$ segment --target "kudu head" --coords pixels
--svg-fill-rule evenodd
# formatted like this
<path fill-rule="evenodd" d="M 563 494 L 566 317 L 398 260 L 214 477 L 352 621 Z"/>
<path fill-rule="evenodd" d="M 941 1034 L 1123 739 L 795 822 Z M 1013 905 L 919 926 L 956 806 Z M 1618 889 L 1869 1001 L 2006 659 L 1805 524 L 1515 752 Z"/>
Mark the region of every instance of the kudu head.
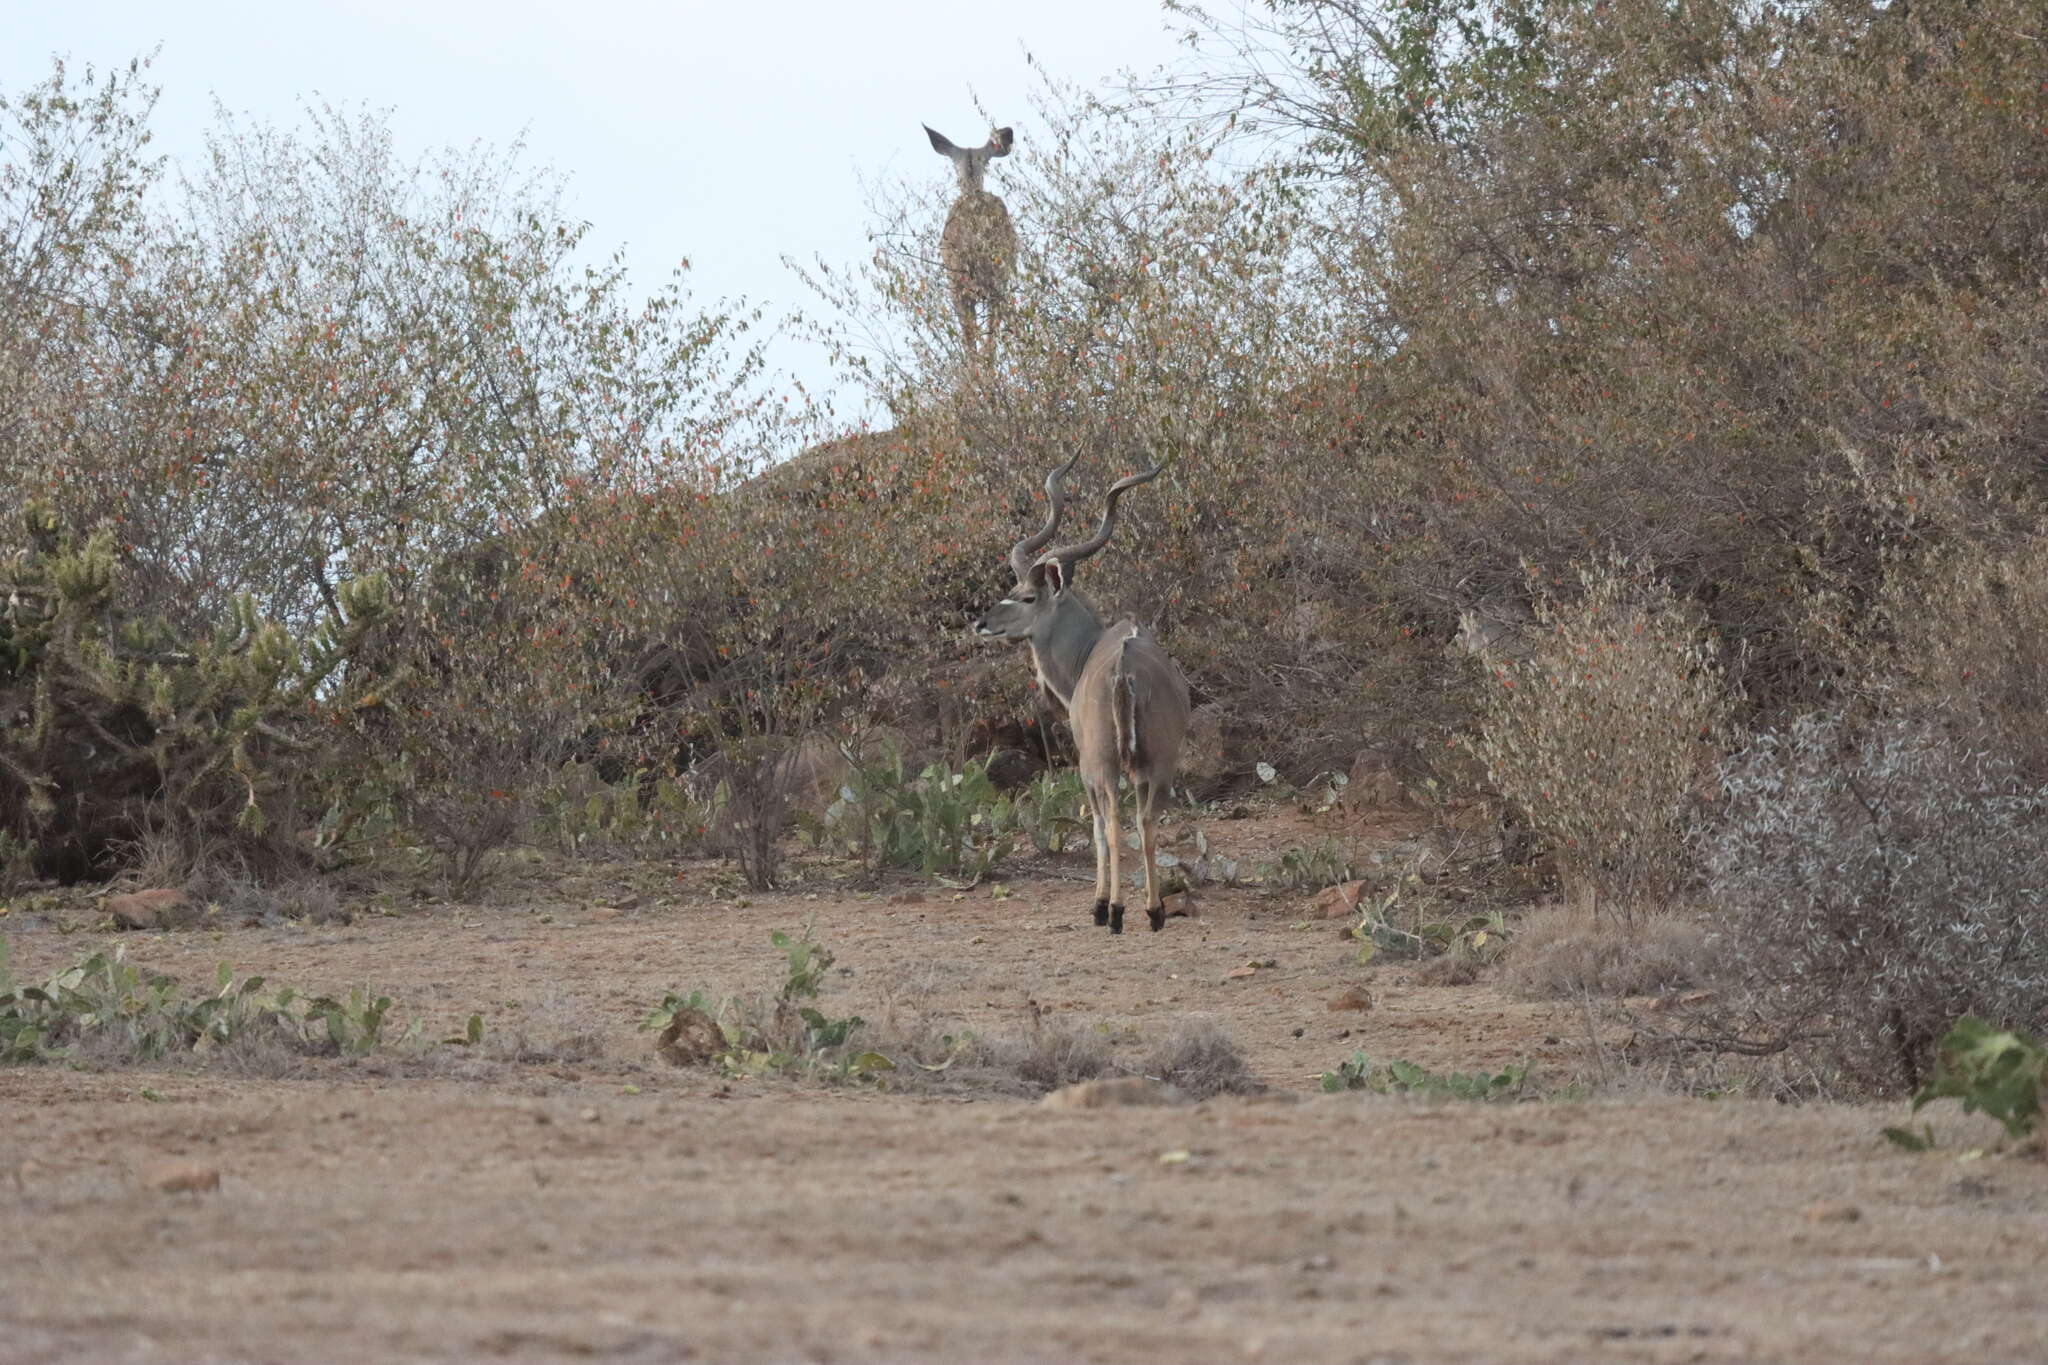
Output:
<path fill-rule="evenodd" d="M 959 185 L 963 191 L 977 191 L 982 189 L 988 162 L 993 158 L 1009 155 L 1014 141 L 1013 129 L 1005 127 L 993 130 L 989 141 L 981 147 L 969 149 L 959 147 L 927 125 L 925 129 L 934 150 L 953 161 Z"/>
<path fill-rule="evenodd" d="M 1009 562 L 1017 580 L 1011 593 L 987 611 L 972 627 L 977 635 L 1010 640 L 1038 640 L 1049 630 L 1072 590 L 1074 568 L 1106 546 L 1115 531 L 1118 500 L 1125 491 L 1158 477 L 1165 465 L 1120 480 L 1109 489 L 1102 519 L 1095 535 L 1088 540 L 1040 552 L 1057 531 L 1064 509 L 1063 480 L 1079 457 L 1079 453 L 1049 473 L 1044 484 L 1050 511 L 1040 531 L 1017 542 L 1009 551 Z"/>

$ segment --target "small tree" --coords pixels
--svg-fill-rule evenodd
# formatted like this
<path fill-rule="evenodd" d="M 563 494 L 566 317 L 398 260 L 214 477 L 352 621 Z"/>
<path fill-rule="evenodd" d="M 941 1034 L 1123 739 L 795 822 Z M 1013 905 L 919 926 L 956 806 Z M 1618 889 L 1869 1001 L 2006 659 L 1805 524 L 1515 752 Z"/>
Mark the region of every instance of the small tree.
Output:
<path fill-rule="evenodd" d="M 1614 561 L 1578 571 L 1580 594 L 1570 601 L 1541 600 L 1528 658 L 1489 663 L 1497 686 L 1487 698 L 1474 748 L 1495 787 L 1524 811 L 1533 827 L 1553 842 L 1567 887 L 1597 910 L 1630 914 L 1663 904 L 1694 877 L 1687 836 L 1706 797 L 1727 736 L 1729 710 L 1712 641 L 1699 614 L 1639 566 Z"/>

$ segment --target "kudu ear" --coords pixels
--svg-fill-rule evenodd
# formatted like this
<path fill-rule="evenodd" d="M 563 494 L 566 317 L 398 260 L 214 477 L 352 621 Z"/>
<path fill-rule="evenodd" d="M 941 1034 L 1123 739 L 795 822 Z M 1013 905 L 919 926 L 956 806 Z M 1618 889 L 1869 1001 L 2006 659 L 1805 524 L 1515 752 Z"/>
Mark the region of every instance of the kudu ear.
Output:
<path fill-rule="evenodd" d="M 1044 560 L 1034 564 L 1031 569 L 1030 580 L 1036 589 L 1049 596 L 1057 596 L 1064 591 L 1066 585 L 1064 571 L 1056 560 Z"/>
<path fill-rule="evenodd" d="M 924 125 L 933 150 L 956 160 L 965 155 L 963 151 L 943 135 L 932 129 L 928 125 Z"/>

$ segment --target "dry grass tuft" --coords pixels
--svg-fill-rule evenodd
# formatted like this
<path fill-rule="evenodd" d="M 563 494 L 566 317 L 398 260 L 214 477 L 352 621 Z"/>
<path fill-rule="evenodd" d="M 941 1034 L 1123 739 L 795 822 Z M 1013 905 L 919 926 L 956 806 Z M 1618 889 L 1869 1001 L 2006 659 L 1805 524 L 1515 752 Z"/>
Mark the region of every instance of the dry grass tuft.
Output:
<path fill-rule="evenodd" d="M 1524 997 L 1543 999 L 1611 998 L 1657 994 L 1700 985 L 1714 978 L 1721 953 L 1720 940 L 1695 918 L 1673 913 L 1640 915 L 1628 922 L 1595 916 L 1580 907 L 1548 906 L 1534 909 L 1523 918 L 1504 962 L 1503 979 L 1508 989 Z"/>
<path fill-rule="evenodd" d="M 231 924 L 260 924 L 272 926 L 292 920 L 319 925 L 351 923 L 353 917 L 332 885 L 308 877 L 266 886 L 245 876 L 216 869 L 201 870 L 186 881 L 183 888 L 198 903 L 217 907 L 222 917 Z"/>
<path fill-rule="evenodd" d="M 1148 1056 L 1142 1068 L 1145 1075 L 1155 1077 L 1190 1097 L 1201 1100 L 1217 1094 L 1252 1094 L 1265 1088 L 1252 1071 L 1234 1042 L 1213 1018 L 1197 1017 L 1182 1021 Z"/>
<path fill-rule="evenodd" d="M 1460 986 L 1474 984 L 1482 978 L 1492 961 L 1467 952 L 1449 952 L 1418 962 L 1406 975 L 1413 984 L 1423 986 Z"/>
<path fill-rule="evenodd" d="M 1025 1036 L 1019 1043 L 994 1045 L 992 1061 L 1033 1086 L 1047 1091 L 1099 1076 L 1111 1070 L 1108 1041 L 1099 1030 L 1072 1019 L 1052 1021 L 1034 1005 L 1028 1012 Z"/>

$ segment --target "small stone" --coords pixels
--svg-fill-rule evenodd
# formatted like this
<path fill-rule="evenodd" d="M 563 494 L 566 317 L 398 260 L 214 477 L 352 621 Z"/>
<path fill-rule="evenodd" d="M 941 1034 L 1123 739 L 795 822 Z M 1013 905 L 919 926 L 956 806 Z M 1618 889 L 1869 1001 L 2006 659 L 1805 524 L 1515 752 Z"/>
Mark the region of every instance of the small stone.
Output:
<path fill-rule="evenodd" d="M 1198 906 L 1192 891 L 1185 890 L 1162 897 L 1162 903 L 1166 917 L 1182 917 L 1193 918 L 1198 916 Z"/>
<path fill-rule="evenodd" d="M 598 906 L 590 909 L 587 913 L 586 918 L 592 921 L 610 921 L 620 919 L 623 913 L 620 908 L 609 906 Z"/>
<path fill-rule="evenodd" d="M 588 1123 L 594 1123 L 599 1122 L 600 1118 L 599 1111 L 594 1108 L 586 1108 L 580 1112 L 581 1121 Z"/>
<path fill-rule="evenodd" d="M 217 1191 L 220 1184 L 220 1173 L 217 1168 L 186 1162 L 163 1162 L 149 1167 L 143 1173 L 144 1182 L 156 1190 L 166 1193 L 197 1193 Z"/>
<path fill-rule="evenodd" d="M 670 1022 L 658 1037 L 656 1043 L 657 1052 L 673 1066 L 691 1066 L 708 1064 L 726 1048 L 725 1036 L 717 1023 L 701 1010 L 686 1007 L 677 1009 Z"/>
<path fill-rule="evenodd" d="M 1807 1221 L 1817 1223 L 1851 1223 L 1859 1221 L 1862 1215 L 1859 1207 L 1845 1202 L 1822 1202 L 1809 1206 L 1802 1214 Z"/>
<path fill-rule="evenodd" d="M 196 917 L 196 907 L 184 891 L 173 889 L 153 889 L 109 897 L 105 904 L 117 928 L 129 930 L 142 930 L 173 926 Z"/>
<path fill-rule="evenodd" d="M 1372 1009 L 1374 1003 L 1370 994 L 1356 987 L 1344 989 L 1327 1001 L 1326 1008 L 1330 1012 L 1347 1011 L 1366 1011 Z"/>
<path fill-rule="evenodd" d="M 1313 904 L 1320 918 L 1327 919 L 1345 918 L 1356 913 L 1365 891 L 1366 883 L 1360 879 L 1328 887 L 1316 895 Z"/>
<path fill-rule="evenodd" d="M 1180 1097 L 1178 1091 L 1145 1077 L 1119 1077 L 1086 1081 L 1064 1087 L 1045 1096 L 1040 1103 L 1044 1108 L 1065 1110 L 1103 1108 L 1117 1106 L 1156 1106 L 1176 1103 Z"/>

